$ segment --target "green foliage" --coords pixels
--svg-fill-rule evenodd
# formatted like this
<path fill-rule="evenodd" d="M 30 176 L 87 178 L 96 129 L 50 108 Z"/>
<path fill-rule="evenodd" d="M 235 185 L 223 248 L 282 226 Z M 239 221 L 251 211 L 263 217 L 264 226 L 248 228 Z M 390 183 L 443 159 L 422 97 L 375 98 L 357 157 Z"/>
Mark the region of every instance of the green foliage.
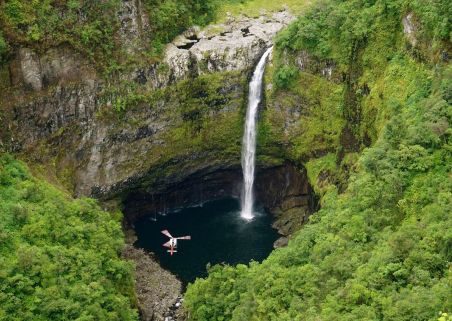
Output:
<path fill-rule="evenodd" d="M 118 15 L 120 9 L 121 1 L 117 0 L 95 1 L 65 0 L 60 1 L 50 0 L 29 1 L 25 0 L 7 0 L 0 3 L 0 26 L 8 40 L 12 43 L 44 49 L 62 44 L 68 44 L 88 57 L 99 67 L 106 71 L 120 61 L 125 60 L 116 40 L 120 26 Z M 219 0 L 171 0 L 167 1 L 155 0 L 144 0 L 149 20 L 149 29 L 143 30 L 150 38 L 150 51 L 155 56 L 159 56 L 162 52 L 165 44 L 172 40 L 176 35 L 193 25 L 204 25 L 214 19 Z M 2 49 L 0 40 L 0 55 Z"/>
<path fill-rule="evenodd" d="M 133 291 L 132 264 L 119 259 L 119 254 L 123 246 L 122 232 L 119 222 L 112 219 L 109 213 L 102 211 L 94 200 L 88 199 L 73 200 L 65 194 L 46 183 L 31 176 L 25 166 L 8 155 L 2 154 L 0 160 L 0 320 L 34 321 L 47 320 L 138 320 L 137 313 L 132 307 L 134 300 Z"/>
<path fill-rule="evenodd" d="M 448 315 L 448 313 L 441 313 L 441 315 L 438 319 L 437 321 L 448 321 L 452 320 L 452 316 Z"/>
<path fill-rule="evenodd" d="M 450 298 L 451 276 L 452 200 L 450 126 L 452 120 L 450 96 L 450 65 L 419 62 L 403 41 L 401 17 L 413 10 L 424 33 L 432 38 L 432 43 L 439 45 L 445 40 L 443 20 L 448 18 L 445 1 L 426 2 L 384 1 L 330 1 L 322 1 L 279 37 L 276 55 L 276 73 L 302 51 L 308 52 L 315 61 L 335 60 L 338 72 L 346 72 L 353 77 L 354 87 L 346 88 L 344 84 L 328 81 L 311 71 L 299 72 L 296 80 L 289 87 L 274 91 L 270 97 L 274 110 L 265 111 L 266 136 L 285 138 L 289 154 L 296 162 L 317 150 L 324 152 L 307 162 L 308 177 L 322 198 L 322 209 L 310 218 L 310 222 L 293 237 L 286 248 L 277 249 L 261 264 L 253 263 L 246 267 L 216 266 L 210 270 L 209 277 L 189 285 L 185 297 L 185 304 L 192 320 L 313 320 L 384 320 L 399 321 L 447 319 L 452 307 Z M 340 131 L 344 123 L 345 93 L 355 87 L 362 111 L 359 127 L 361 137 L 370 136 L 373 144 L 361 153 L 345 153 L 341 150 Z M 300 123 L 290 125 L 290 112 L 300 106 Z M 332 178 L 349 184 L 341 195 Z M 294 135 L 286 138 L 284 131 L 288 126 Z M 279 134 L 270 135 L 270 122 Z M 436 55 L 425 55 L 434 61 Z M 353 70 L 358 63 L 360 72 Z M 425 9 L 425 17 L 419 12 Z"/>
<path fill-rule="evenodd" d="M 415 13 L 421 24 L 421 29 L 422 37 L 426 40 L 431 40 L 431 39 L 447 41 L 447 40 L 451 41 L 452 21 L 452 7 L 449 1 L 442 0 L 430 1 L 414 0 L 407 3 L 409 9 Z"/>
<path fill-rule="evenodd" d="M 2 32 L 0 30 L 0 63 L 2 60 L 4 55 L 7 53 L 8 49 L 8 45 L 6 41 L 3 36 Z"/>
<path fill-rule="evenodd" d="M 284 65 L 277 69 L 275 73 L 274 74 L 274 82 L 278 88 L 287 88 L 291 85 L 298 75 L 298 71 L 297 68 L 289 66 Z"/>
<path fill-rule="evenodd" d="M 339 148 L 341 131 L 344 125 L 344 121 L 342 117 L 343 95 L 343 86 L 329 81 L 322 77 L 306 72 L 298 72 L 288 88 L 276 88 L 266 95 L 267 105 L 275 107 L 264 110 L 263 119 L 260 123 L 259 132 L 267 128 L 269 140 L 259 142 L 259 147 L 262 153 L 271 153 L 275 146 L 283 145 L 286 156 L 296 163 L 300 163 L 315 155 L 320 155 L 330 152 L 334 152 Z M 277 64 L 281 63 L 277 57 Z"/>
<path fill-rule="evenodd" d="M 309 181 L 311 185 L 314 189 L 316 194 L 321 196 L 324 195 L 329 188 L 335 188 L 334 183 L 327 181 L 329 178 L 333 177 L 337 169 L 337 159 L 336 154 L 330 153 L 322 157 L 313 159 L 312 159 L 306 163 L 306 168 Z"/>
<path fill-rule="evenodd" d="M 439 311 L 450 311 L 452 307 L 450 299 L 450 244 L 452 220 L 452 184 L 448 175 L 452 162 L 450 151 L 450 131 L 436 129 L 439 122 L 451 123 L 450 105 L 439 103 L 440 93 L 432 84 L 432 95 L 418 98 L 416 92 L 405 101 L 402 109 L 393 113 L 378 142 L 364 152 L 359 161 L 359 171 L 351 178 L 347 192 L 339 196 L 334 188 L 323 197 L 323 208 L 313 216 L 310 223 L 297 233 L 286 248 L 275 250 L 263 264 L 253 264 L 247 269 L 241 267 L 236 269 L 216 267 L 210 276 L 189 286 L 186 295 L 186 305 L 193 320 L 316 320 L 320 319 L 331 320 L 433 320 Z M 395 121 L 406 130 L 395 132 L 389 129 Z M 326 165 L 314 165 L 313 171 L 331 167 L 329 159 Z M 220 284 L 232 284 L 223 289 Z"/>
<path fill-rule="evenodd" d="M 283 48 L 293 51 L 304 49 L 314 56 L 323 59 L 328 58 L 335 59 L 341 66 L 348 65 L 352 54 L 360 44 L 370 41 L 376 46 L 384 42 L 394 42 L 402 31 L 400 27 L 402 17 L 410 12 L 414 12 L 417 29 L 416 37 L 429 43 L 428 48 L 422 48 L 427 51 L 438 51 L 443 45 L 443 41 L 450 41 L 451 9 L 450 2 L 446 0 L 430 1 L 414 1 L 402 0 L 380 1 L 361 1 L 357 0 L 347 1 L 328 0 L 320 2 L 309 10 L 279 36 L 276 42 L 278 48 Z M 383 57 L 392 53 L 399 48 L 387 46 L 388 52 L 381 51 L 376 54 Z"/>
<path fill-rule="evenodd" d="M 421 3 L 406 2 L 402 0 L 382 1 L 343 1 L 329 0 L 316 3 L 276 38 L 275 62 L 273 77 L 276 87 L 269 99 L 271 105 L 282 106 L 289 114 L 279 115 L 274 111 L 266 113 L 266 121 L 276 128 L 282 127 L 280 117 L 291 118 L 290 111 L 299 109 L 301 114 L 291 130 L 281 135 L 283 142 L 289 146 L 289 154 L 295 162 L 306 162 L 309 157 L 317 157 L 328 152 L 357 151 L 375 142 L 387 119 L 387 114 L 416 90 L 419 95 L 429 95 L 426 91 L 433 76 L 416 63 L 421 56 L 434 62 L 438 61 L 440 50 L 447 51 L 447 40 L 435 32 L 441 21 L 450 19 L 444 1 L 425 3 L 423 8 Z M 409 12 L 413 13 L 418 43 L 416 49 L 408 49 L 401 21 Z M 441 90 L 447 102 L 451 93 L 449 81 L 444 81 Z M 332 75 L 325 77 L 325 66 L 332 66 Z M 293 66 L 300 66 L 300 60 L 304 66 L 296 71 Z M 427 17 L 420 13 L 424 9 L 424 13 L 433 12 Z"/>
<path fill-rule="evenodd" d="M 179 120 L 178 125 L 167 135 L 167 141 L 173 151 L 178 154 L 185 150 L 192 152 L 196 150 L 203 152 L 214 152 L 216 157 L 235 158 L 240 155 L 240 150 L 242 130 L 242 119 L 240 112 L 243 102 L 243 97 L 236 94 L 245 88 L 244 79 L 238 72 L 203 75 L 195 79 L 185 80 L 165 89 L 164 94 L 170 105 L 175 107 L 169 111 L 171 118 Z"/>
<path fill-rule="evenodd" d="M 0 3 L 0 16 L 1 26 L 5 35 L 10 42 L 27 46 L 46 48 L 60 44 L 67 43 L 90 58 L 100 66 L 104 66 L 114 59 L 114 34 L 118 28 L 119 24 L 116 13 L 119 7 L 119 0 L 95 1 L 81 1 L 70 0 L 62 1 L 44 0 L 40 1 L 8 0 Z"/>
<path fill-rule="evenodd" d="M 146 5 L 149 10 L 151 27 L 152 43 L 152 48 L 156 54 L 160 55 L 163 49 L 163 45 L 169 42 L 177 35 L 187 28 L 193 25 L 198 25 L 202 26 L 213 20 L 217 8 L 219 4 L 219 0 L 171 0 L 167 1 L 155 0 L 145 0 Z"/>

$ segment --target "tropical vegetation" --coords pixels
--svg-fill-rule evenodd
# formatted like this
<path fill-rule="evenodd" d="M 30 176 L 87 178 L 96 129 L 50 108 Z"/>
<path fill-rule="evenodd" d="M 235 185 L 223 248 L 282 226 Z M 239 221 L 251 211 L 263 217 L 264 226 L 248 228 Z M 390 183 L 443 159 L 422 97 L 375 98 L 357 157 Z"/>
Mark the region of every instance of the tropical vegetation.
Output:
<path fill-rule="evenodd" d="M 292 237 L 287 247 L 275 250 L 265 262 L 233 267 L 218 265 L 210 268 L 208 278 L 198 280 L 188 287 L 185 304 L 192 320 L 429 320 L 445 319 L 452 308 L 451 287 L 452 230 L 451 131 L 451 88 L 452 70 L 446 52 L 450 48 L 451 6 L 448 1 L 345 1 L 330 0 L 319 2 L 280 35 L 277 41 L 276 64 L 272 71 L 276 90 L 270 100 L 298 95 L 306 99 L 308 106 L 297 136 L 287 138 L 288 157 L 307 166 L 310 181 L 321 198 L 322 209 L 311 217 L 310 222 Z M 334 66 L 333 79 L 326 81 L 325 76 L 314 70 L 300 70 L 296 63 L 300 54 L 320 64 L 327 62 Z M 414 47 L 404 36 L 402 20 L 408 13 L 415 17 L 417 42 Z M 273 138 L 284 139 L 277 128 L 260 138 L 269 150 Z M 331 123 L 331 117 L 336 118 L 335 127 L 323 128 L 320 116 Z M 320 86 L 327 89 L 311 100 L 311 90 L 318 90 Z M 267 122 L 275 121 L 270 111 L 266 111 Z M 312 119 L 321 125 L 312 127 Z"/>

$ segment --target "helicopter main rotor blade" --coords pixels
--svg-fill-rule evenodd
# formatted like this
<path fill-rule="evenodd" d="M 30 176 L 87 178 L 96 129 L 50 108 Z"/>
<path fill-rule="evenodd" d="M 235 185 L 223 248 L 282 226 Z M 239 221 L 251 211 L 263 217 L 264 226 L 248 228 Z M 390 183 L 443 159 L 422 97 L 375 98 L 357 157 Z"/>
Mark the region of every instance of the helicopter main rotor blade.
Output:
<path fill-rule="evenodd" d="M 173 238 L 171 234 L 170 234 L 168 230 L 164 230 L 160 232 L 162 233 L 168 237 L 171 238 Z"/>
<path fill-rule="evenodd" d="M 187 240 L 191 240 L 191 236 L 185 236 L 181 237 L 176 237 L 175 239 Z"/>
<path fill-rule="evenodd" d="M 171 241 L 169 241 L 165 243 L 164 242 L 163 246 L 166 247 L 170 248 L 171 246 Z"/>

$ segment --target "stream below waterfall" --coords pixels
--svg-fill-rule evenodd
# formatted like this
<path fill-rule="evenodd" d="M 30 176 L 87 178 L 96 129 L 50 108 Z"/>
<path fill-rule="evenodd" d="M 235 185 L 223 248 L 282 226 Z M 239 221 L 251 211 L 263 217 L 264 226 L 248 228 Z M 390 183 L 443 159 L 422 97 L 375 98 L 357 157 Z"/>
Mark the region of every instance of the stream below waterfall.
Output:
<path fill-rule="evenodd" d="M 146 216 L 135 222 L 135 228 L 138 239 L 135 245 L 155 253 L 162 267 L 172 272 L 185 284 L 193 281 L 198 277 L 203 277 L 207 276 L 206 265 L 210 264 L 225 263 L 234 265 L 240 263 L 248 263 L 252 260 L 261 261 L 267 257 L 273 248 L 273 243 L 278 237 L 277 231 L 272 228 L 272 216 L 257 204 L 254 213 L 255 217 L 251 220 L 246 220 L 240 217 L 240 205 L 238 200 L 231 198 L 206 202 L 202 206 L 190 207 L 171 212 L 164 216 L 156 215 L 156 222 L 153 217 Z M 173 237 L 191 235 L 192 240 L 179 240 L 178 245 L 178 252 L 171 256 L 162 245 L 169 239 L 160 232 L 165 229 L 169 230 Z"/>

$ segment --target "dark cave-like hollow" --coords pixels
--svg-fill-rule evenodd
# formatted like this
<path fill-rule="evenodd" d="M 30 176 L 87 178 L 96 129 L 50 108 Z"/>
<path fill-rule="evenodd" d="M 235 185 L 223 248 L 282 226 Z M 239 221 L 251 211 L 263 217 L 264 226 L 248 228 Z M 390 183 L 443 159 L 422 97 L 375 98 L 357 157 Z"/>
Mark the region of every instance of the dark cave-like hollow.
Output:
<path fill-rule="evenodd" d="M 288 162 L 279 166 L 258 169 L 256 173 L 255 188 L 256 204 L 255 208 L 256 216 L 251 222 L 245 222 L 239 215 L 240 210 L 239 197 L 241 189 L 242 173 L 240 168 L 235 168 L 216 170 L 209 173 L 194 174 L 179 183 L 175 183 L 158 192 L 139 190 L 130 192 L 124 200 L 125 226 L 134 230 L 137 236 L 136 246 L 156 254 L 162 266 L 175 274 L 185 283 L 193 281 L 197 277 L 206 276 L 206 264 L 226 263 L 230 264 L 247 263 L 251 260 L 263 261 L 273 249 L 273 244 L 279 235 L 272 227 L 272 223 L 277 215 L 294 208 L 301 208 L 301 213 L 312 213 L 316 208 L 316 200 L 309 184 L 305 170 L 300 170 Z M 160 231 L 167 228 L 175 236 L 192 235 L 192 240 L 179 242 L 180 251 L 171 257 L 161 245 L 168 240 Z M 300 216 L 299 220 L 306 220 L 306 216 Z"/>

